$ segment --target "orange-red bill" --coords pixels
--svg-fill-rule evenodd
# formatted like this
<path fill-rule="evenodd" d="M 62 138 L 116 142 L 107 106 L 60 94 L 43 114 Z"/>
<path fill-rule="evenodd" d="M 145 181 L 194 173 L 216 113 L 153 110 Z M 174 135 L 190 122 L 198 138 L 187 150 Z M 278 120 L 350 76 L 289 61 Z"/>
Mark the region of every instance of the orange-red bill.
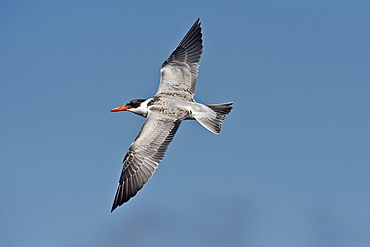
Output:
<path fill-rule="evenodd" d="M 130 107 L 126 107 L 123 105 L 121 106 L 119 106 L 111 110 L 111 112 L 126 111 L 129 109 L 130 109 Z"/>

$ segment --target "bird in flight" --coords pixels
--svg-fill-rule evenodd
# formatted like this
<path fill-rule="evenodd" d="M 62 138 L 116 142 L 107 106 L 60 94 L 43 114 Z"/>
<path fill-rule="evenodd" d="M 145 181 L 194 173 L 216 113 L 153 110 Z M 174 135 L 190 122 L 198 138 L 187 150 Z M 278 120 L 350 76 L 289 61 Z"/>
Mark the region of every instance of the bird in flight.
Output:
<path fill-rule="evenodd" d="M 231 111 L 233 103 L 211 104 L 206 105 L 195 102 L 194 96 L 200 58 L 202 53 L 202 34 L 199 19 L 197 19 L 175 50 L 163 64 L 160 71 L 161 75 L 159 89 L 154 97 L 147 99 L 136 99 L 131 101 L 126 104 L 112 109 L 111 112 L 125 111 L 129 111 L 139 115 L 145 117 L 146 119 L 138 135 L 129 148 L 123 160 L 123 167 L 114 199 L 111 212 L 135 196 L 140 189 L 145 185 L 152 176 L 158 166 L 175 134 L 183 120 L 194 119 L 211 132 L 218 134 L 221 130 L 221 126 L 227 114 Z"/>

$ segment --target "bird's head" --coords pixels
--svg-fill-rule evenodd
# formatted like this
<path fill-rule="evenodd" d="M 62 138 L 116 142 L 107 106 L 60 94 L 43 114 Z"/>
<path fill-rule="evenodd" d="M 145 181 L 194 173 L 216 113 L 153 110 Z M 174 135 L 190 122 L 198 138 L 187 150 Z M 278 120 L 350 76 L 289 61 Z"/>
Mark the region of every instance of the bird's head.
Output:
<path fill-rule="evenodd" d="M 126 111 L 130 111 L 139 115 L 146 117 L 148 109 L 147 108 L 147 104 L 148 100 L 146 99 L 137 99 L 130 101 L 124 105 L 120 106 L 117 107 L 111 110 L 111 112 Z"/>

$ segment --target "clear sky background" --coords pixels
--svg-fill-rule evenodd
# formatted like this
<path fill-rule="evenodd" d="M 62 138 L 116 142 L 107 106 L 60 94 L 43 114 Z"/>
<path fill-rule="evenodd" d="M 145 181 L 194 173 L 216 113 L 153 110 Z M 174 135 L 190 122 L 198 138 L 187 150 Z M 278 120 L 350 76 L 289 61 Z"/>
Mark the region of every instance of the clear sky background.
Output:
<path fill-rule="evenodd" d="M 303 246 L 312 247 L 370 246 L 370 1 L 171 1 L 1 1 L 0 6 L 0 114 L 1 119 L 0 154 L 1 161 L 0 182 L 0 246 L 17 246 L 216 246 Z M 125 153 L 141 127 L 144 119 L 131 113 L 110 113 L 110 109 L 136 98 L 148 98 L 154 95 L 158 87 L 160 67 L 199 16 L 203 27 L 204 48 L 195 99 L 202 103 L 219 103 L 233 101 L 236 106 L 226 120 L 220 135 L 214 135 L 194 121 L 184 122 L 170 146 L 166 156 L 151 180 L 134 198 L 112 213 L 110 211 Z"/>

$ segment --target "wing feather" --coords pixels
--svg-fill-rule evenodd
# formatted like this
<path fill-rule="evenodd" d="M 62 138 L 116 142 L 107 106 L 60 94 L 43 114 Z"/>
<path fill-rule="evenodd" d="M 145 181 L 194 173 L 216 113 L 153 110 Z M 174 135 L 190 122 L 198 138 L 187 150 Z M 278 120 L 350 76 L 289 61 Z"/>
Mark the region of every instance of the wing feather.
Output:
<path fill-rule="evenodd" d="M 119 206 L 126 202 L 136 194 L 148 181 L 152 176 L 158 166 L 159 163 L 163 158 L 168 146 L 172 140 L 182 120 L 170 118 L 154 112 L 150 112 L 141 130 L 129 149 L 123 161 L 123 168 L 112 207 L 112 211 Z"/>
<path fill-rule="evenodd" d="M 200 60 L 203 48 L 202 43 L 202 36 L 199 18 L 193 25 L 174 51 L 166 61 L 162 64 L 160 85 L 157 94 L 164 93 L 170 93 L 174 92 L 179 93 L 186 94 L 190 101 L 194 95 L 198 72 L 198 63 Z"/>

